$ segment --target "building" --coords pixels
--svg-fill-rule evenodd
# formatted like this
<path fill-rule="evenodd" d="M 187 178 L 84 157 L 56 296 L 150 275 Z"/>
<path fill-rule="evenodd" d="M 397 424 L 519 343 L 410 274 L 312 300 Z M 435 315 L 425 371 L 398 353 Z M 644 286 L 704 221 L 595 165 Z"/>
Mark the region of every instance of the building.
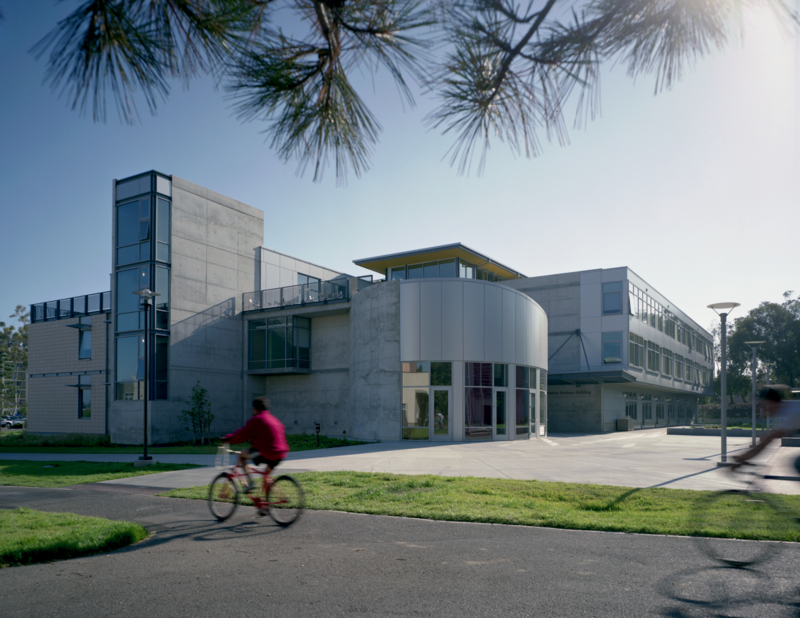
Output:
<path fill-rule="evenodd" d="M 32 305 L 29 332 L 29 431 L 37 433 L 107 433 L 115 443 L 140 443 L 143 434 L 144 356 L 148 349 L 149 435 L 153 444 L 188 438 L 179 416 L 198 382 L 210 392 L 215 434 L 229 431 L 246 421 L 252 396 L 269 395 L 273 411 L 293 433 L 312 432 L 372 440 L 515 440 L 547 435 L 546 430 L 611 431 L 614 419 L 632 410 L 626 398 L 636 392 L 638 419 L 680 420 L 658 405 L 684 401 L 688 411 L 703 387 L 663 371 L 671 333 L 690 334 L 693 343 L 709 336 L 626 269 L 530 278 L 460 243 L 354 261 L 385 277 L 379 280 L 342 273 L 264 248 L 264 212 L 173 176 L 150 172 L 114 182 L 111 291 Z M 645 317 L 626 315 L 630 304 L 622 289 L 644 289 Z M 158 294 L 148 318 L 149 341 L 145 342 L 144 315 L 136 292 L 146 287 Z M 638 349 L 651 345 L 658 346 L 659 370 L 636 364 Z M 698 363 L 698 376 L 711 365 L 684 353 L 681 368 Z M 646 396 L 655 396 L 655 411 L 646 409 Z M 631 358 L 621 338 L 631 337 Z M 618 301 L 617 314 L 605 312 Z M 603 281 L 618 286 L 607 291 Z"/>

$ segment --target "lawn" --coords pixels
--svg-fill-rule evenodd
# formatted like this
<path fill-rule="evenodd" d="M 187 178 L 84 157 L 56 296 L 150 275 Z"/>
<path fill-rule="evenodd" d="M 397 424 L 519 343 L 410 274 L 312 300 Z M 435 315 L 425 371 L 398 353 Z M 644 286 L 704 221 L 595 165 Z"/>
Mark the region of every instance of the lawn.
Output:
<path fill-rule="evenodd" d="M 77 515 L 69 513 L 48 513 L 22 508 L 11 510 L 0 510 L 0 567 L 16 566 L 78 557 L 115 550 L 140 541 L 148 536 L 147 530 L 138 524 Z"/>
<path fill-rule="evenodd" d="M 32 452 L 41 453 L 134 454 L 142 452 L 142 446 L 131 446 L 111 444 L 108 436 L 101 435 L 72 434 L 64 436 L 44 436 L 30 435 L 23 431 L 5 432 L 0 439 L 0 453 L 7 452 L 21 453 Z M 318 447 L 316 436 L 304 434 L 290 434 L 286 436 L 291 452 L 364 444 L 358 441 L 320 436 Z M 182 443 L 148 446 L 148 452 L 153 455 L 166 454 L 216 454 L 220 441 L 215 439 L 211 445 L 196 445 L 189 443 Z"/>
<path fill-rule="evenodd" d="M 583 484 L 424 475 L 418 476 L 352 472 L 310 472 L 295 475 L 306 490 L 307 508 L 454 521 L 540 526 L 557 528 L 663 534 L 741 537 L 739 521 L 728 519 L 729 525 L 710 528 L 705 524 L 718 519 L 714 509 L 729 510 L 729 506 L 702 503 L 712 492 L 657 488 L 641 489 Z M 778 512 L 769 511 L 751 526 L 745 537 L 793 541 L 800 541 L 800 530 L 793 518 L 789 521 Z M 207 500 L 208 488 L 202 486 L 170 491 L 160 495 Z M 795 513 L 800 512 L 800 496 L 775 496 L 787 509 Z M 742 512 L 742 517 L 746 519 L 751 516 Z"/>
<path fill-rule="evenodd" d="M 188 464 L 165 464 L 161 463 L 135 468 L 133 463 L 113 463 L 77 461 L 73 462 L 57 461 L 32 461 L 0 460 L 0 485 L 11 486 L 46 487 L 60 487 L 111 480 L 163 472 L 195 468 L 200 466 Z"/>

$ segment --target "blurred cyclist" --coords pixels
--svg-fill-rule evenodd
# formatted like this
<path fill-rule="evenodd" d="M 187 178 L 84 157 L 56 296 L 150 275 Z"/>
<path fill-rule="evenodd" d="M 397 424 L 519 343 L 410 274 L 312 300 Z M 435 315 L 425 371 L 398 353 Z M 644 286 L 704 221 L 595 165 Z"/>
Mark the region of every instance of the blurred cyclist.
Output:
<path fill-rule="evenodd" d="M 255 490 L 255 485 L 247 469 L 247 463 L 249 459 L 254 465 L 267 464 L 266 477 L 285 458 L 289 450 L 285 435 L 285 426 L 268 411 L 269 400 L 265 398 L 255 398 L 252 403 L 251 417 L 243 428 L 221 438 L 224 442 L 235 444 L 246 442 L 251 442 L 251 448 L 242 450 L 239 454 L 238 465 L 243 469 L 248 480 L 248 484 L 244 491 L 249 492 Z"/>
<path fill-rule="evenodd" d="M 777 428 L 763 436 L 757 445 L 744 453 L 734 458 L 737 463 L 730 468 L 735 469 L 758 454 L 769 444 L 774 440 L 792 434 L 800 428 L 800 400 L 783 401 L 778 389 L 784 390 L 790 388 L 779 385 L 773 385 L 762 388 L 759 392 L 757 400 L 766 414 L 776 420 Z M 800 475 L 800 455 L 795 461 L 795 467 Z"/>

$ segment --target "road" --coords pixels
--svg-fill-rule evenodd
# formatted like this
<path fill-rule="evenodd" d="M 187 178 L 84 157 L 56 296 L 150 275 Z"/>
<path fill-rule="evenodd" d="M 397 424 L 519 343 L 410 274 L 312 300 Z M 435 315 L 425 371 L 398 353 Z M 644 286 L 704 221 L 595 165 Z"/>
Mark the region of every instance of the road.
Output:
<path fill-rule="evenodd" d="M 437 616 L 461 618 L 487 616 L 606 617 L 797 616 L 800 605 L 800 546 L 788 543 L 776 558 L 754 571 L 717 568 L 687 538 L 419 520 L 329 512 L 307 512 L 294 526 L 283 530 L 243 507 L 226 523 L 213 522 L 205 503 L 140 494 L 98 491 L 87 488 L 51 489 L 0 487 L 0 507 L 20 506 L 137 521 L 154 533 L 148 540 L 119 552 L 54 563 L 0 570 L 0 613 L 5 618 L 39 616 L 145 616 L 155 618 L 178 616 L 385 617 Z"/>

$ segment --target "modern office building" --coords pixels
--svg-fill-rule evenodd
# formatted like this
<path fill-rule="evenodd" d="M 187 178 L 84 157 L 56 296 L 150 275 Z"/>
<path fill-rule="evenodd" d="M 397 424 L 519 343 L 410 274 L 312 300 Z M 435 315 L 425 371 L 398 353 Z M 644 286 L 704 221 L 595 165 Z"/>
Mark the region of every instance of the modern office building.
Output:
<path fill-rule="evenodd" d="M 709 367 L 696 350 L 711 337 L 627 269 L 620 269 L 531 278 L 459 243 L 359 260 L 354 263 L 385 278 L 355 277 L 264 248 L 264 212 L 173 176 L 152 172 L 114 182 L 111 291 L 36 304 L 31 307 L 29 375 L 29 431 L 40 433 L 108 433 L 114 442 L 142 443 L 145 356 L 148 352 L 149 436 L 155 444 L 189 437 L 179 418 L 197 382 L 210 392 L 215 434 L 230 431 L 246 421 L 251 397 L 265 395 L 290 432 L 313 432 L 318 423 L 323 434 L 374 440 L 516 440 L 546 435 L 547 429 L 600 432 L 611 430 L 616 417 L 634 413 L 629 401 L 635 396 L 637 417 L 646 425 L 683 420 L 707 388 Z M 146 288 L 158 293 L 150 313 L 143 312 L 137 292 Z"/>

